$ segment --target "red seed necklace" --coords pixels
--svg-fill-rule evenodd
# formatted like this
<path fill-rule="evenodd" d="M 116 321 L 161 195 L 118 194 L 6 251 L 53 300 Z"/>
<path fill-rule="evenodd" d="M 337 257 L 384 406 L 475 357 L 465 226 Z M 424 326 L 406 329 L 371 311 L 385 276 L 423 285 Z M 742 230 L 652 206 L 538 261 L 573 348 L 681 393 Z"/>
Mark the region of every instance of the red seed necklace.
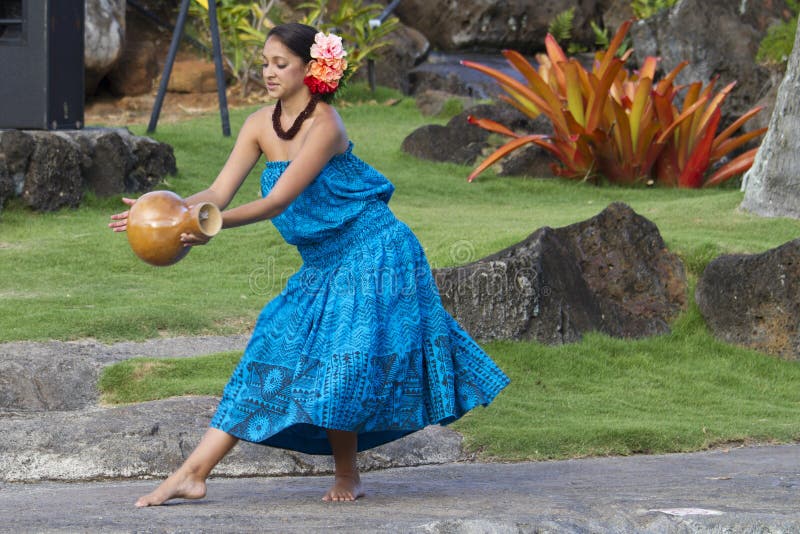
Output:
<path fill-rule="evenodd" d="M 282 110 L 280 99 L 276 104 L 272 116 L 273 128 L 278 137 L 285 140 L 292 140 L 298 132 L 304 121 L 314 112 L 318 99 L 315 94 L 311 98 L 307 105 L 297 117 L 292 125 L 288 130 L 284 131 L 281 125 L 281 116 Z"/>

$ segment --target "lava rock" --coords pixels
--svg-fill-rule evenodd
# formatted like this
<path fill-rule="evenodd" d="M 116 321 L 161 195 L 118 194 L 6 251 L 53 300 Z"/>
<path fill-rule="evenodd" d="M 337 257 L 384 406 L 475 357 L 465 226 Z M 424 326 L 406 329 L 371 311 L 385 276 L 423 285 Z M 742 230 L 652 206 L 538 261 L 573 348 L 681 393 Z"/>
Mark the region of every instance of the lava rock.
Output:
<path fill-rule="evenodd" d="M 67 137 L 47 132 L 30 132 L 35 141 L 35 147 L 30 157 L 25 176 L 21 197 L 28 206 L 39 211 L 54 211 L 64 207 L 77 207 L 83 196 L 83 182 L 81 170 L 82 156 L 79 145 Z"/>
<path fill-rule="evenodd" d="M 1 211 L 7 199 L 12 197 L 14 192 L 14 182 L 9 172 L 4 158 L 0 157 L 0 209 Z"/>
<path fill-rule="evenodd" d="M 401 23 L 398 28 L 381 40 L 389 44 L 377 50 L 374 65 L 374 72 L 376 84 L 397 89 L 408 95 L 411 89 L 408 72 L 425 59 L 430 50 L 430 42 L 418 31 Z M 356 79 L 367 80 L 367 67 L 363 66 L 355 74 Z"/>
<path fill-rule="evenodd" d="M 86 153 L 91 154 L 90 163 L 84 173 L 84 180 L 87 187 L 100 197 L 106 197 L 126 192 L 126 178 L 134 164 L 133 154 L 129 146 L 118 132 L 103 130 L 93 137 L 86 136 L 80 137 L 88 144 L 85 148 Z M 136 191 L 133 189 L 128 192 Z"/>
<path fill-rule="evenodd" d="M 21 196 L 27 205 L 36 210 L 51 211 L 66 207 L 77 207 L 86 188 L 100 196 L 149 191 L 169 174 L 178 172 L 172 146 L 146 137 L 136 136 L 124 128 L 86 128 L 79 130 L 42 131 L 0 130 L 0 160 L 5 162 L 5 170 L 0 179 L 5 185 L 0 192 L 7 191 L 9 178 L 13 184 L 13 195 Z"/>
<path fill-rule="evenodd" d="M 461 131 L 438 125 L 426 125 L 417 129 L 404 139 L 401 148 L 404 152 L 416 157 L 429 160 L 466 164 L 472 164 L 480 154 L 489 133 L 473 128 Z"/>
<path fill-rule="evenodd" d="M 655 224 L 636 213 L 624 203 L 613 203 L 594 218 L 562 228 L 541 228 L 520 243 L 464 266 L 436 269 L 434 273 L 444 306 L 473 337 L 480 339 L 535 339 L 546 344 L 560 344 L 579 340 L 584 332 L 595 330 L 617 337 L 636 338 L 669 332 L 669 321 L 687 306 L 687 285 L 684 267 L 677 256 L 667 250 Z"/>
<path fill-rule="evenodd" d="M 99 83 L 114 65 L 120 56 L 125 38 L 126 18 L 126 0 L 85 0 L 85 29 L 84 38 L 85 92 L 89 95 L 94 94 Z"/>
<path fill-rule="evenodd" d="M 770 88 L 772 80 L 768 69 L 757 64 L 754 57 L 770 23 L 783 19 L 788 12 L 783 0 L 750 0 L 746 2 L 732 2 L 728 0 L 682 0 L 673 7 L 647 19 L 636 22 L 630 30 L 636 64 L 641 64 L 646 56 L 661 57 L 661 67 L 666 73 L 686 59 L 689 63 L 676 78 L 676 83 L 683 84 L 699 81 L 706 84 L 718 74 L 717 90 L 736 80 L 738 85 L 728 96 L 722 109 L 724 123 L 728 123 L 752 107 Z"/>
<path fill-rule="evenodd" d="M 533 144 L 529 144 L 510 153 L 498 162 L 501 168 L 497 175 L 504 176 L 523 176 L 545 178 L 550 178 L 555 176 L 552 167 L 555 162 L 553 155 L 543 148 Z"/>
<path fill-rule="evenodd" d="M 435 47 L 444 50 L 484 48 L 494 49 L 511 48 L 528 51 L 533 47 L 542 47 L 549 25 L 557 15 L 569 9 L 574 8 L 574 41 L 593 46 L 594 40 L 589 21 L 594 19 L 598 6 L 598 0 L 541 0 L 534 5 L 528 0 L 508 0 L 500 3 L 495 0 L 460 0 L 456 2 L 432 2 L 428 0 L 404 0 L 395 9 L 400 20 L 422 32 Z"/>
<path fill-rule="evenodd" d="M 134 157 L 134 164 L 125 180 L 125 191 L 149 191 L 156 185 L 161 182 L 166 175 L 174 175 L 177 171 L 176 161 L 172 147 L 168 144 L 159 142 L 149 138 L 130 135 L 125 138 L 132 150 Z"/>
<path fill-rule="evenodd" d="M 419 128 L 404 139 L 401 147 L 404 152 L 419 158 L 435 161 L 442 161 L 468 165 L 474 164 L 477 159 L 489 146 L 489 132 L 467 121 L 470 116 L 494 120 L 514 130 L 519 130 L 528 133 L 537 133 L 548 127 L 545 118 L 533 120 L 510 106 L 482 104 L 472 107 L 450 119 L 446 125 L 426 125 Z"/>
<path fill-rule="evenodd" d="M 713 334 L 721 340 L 792 360 L 800 359 L 800 333 L 797 328 L 800 323 L 800 238 L 760 254 L 748 255 L 724 255 L 715 259 L 706 267 L 697 284 L 695 296 L 700 311 Z"/>

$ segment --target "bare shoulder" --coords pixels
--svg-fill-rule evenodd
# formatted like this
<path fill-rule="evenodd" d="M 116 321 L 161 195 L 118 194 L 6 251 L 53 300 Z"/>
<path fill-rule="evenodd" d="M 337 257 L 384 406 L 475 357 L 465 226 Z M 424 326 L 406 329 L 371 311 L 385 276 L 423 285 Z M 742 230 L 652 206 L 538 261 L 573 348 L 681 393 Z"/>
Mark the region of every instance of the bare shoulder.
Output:
<path fill-rule="evenodd" d="M 335 108 L 326 103 L 320 102 L 315 110 L 313 123 L 310 129 L 309 134 L 313 133 L 315 137 L 322 136 L 326 138 L 330 143 L 341 148 L 342 151 L 346 149 L 348 140 L 347 133 L 343 121 Z"/>
<path fill-rule="evenodd" d="M 269 119 L 272 114 L 274 109 L 274 105 L 271 105 L 260 108 L 252 113 L 245 119 L 244 126 L 249 127 L 259 127 L 263 125 L 265 120 Z"/>

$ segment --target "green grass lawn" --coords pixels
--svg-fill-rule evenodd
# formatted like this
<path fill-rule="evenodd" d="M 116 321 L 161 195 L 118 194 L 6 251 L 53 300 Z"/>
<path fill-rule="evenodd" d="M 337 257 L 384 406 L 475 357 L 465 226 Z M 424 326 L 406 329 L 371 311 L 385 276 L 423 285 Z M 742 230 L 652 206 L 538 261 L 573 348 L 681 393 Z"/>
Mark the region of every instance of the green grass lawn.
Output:
<path fill-rule="evenodd" d="M 469 446 L 487 457 L 510 459 L 692 450 L 726 442 L 792 440 L 799 436 L 798 365 L 720 343 L 711 337 L 694 306 L 678 319 L 671 334 L 638 341 L 622 341 L 595 334 L 567 347 L 548 347 L 532 342 L 492 342 L 483 345 L 513 381 L 490 408 L 476 410 L 454 426 L 465 433 Z M 124 236 L 107 230 L 108 215 L 123 208 L 118 199 L 87 198 L 79 209 L 36 214 L 14 201 L 0 215 L 0 341 L 95 338 L 107 342 L 189 334 L 248 332 L 262 306 L 280 291 L 286 278 L 300 266 L 300 258 L 268 222 L 223 232 L 206 247 L 197 247 L 182 262 L 167 268 L 151 267 L 134 257 Z M 557 227 L 592 217 L 612 201 L 624 201 L 657 224 L 669 247 L 684 259 L 693 282 L 712 257 L 724 252 L 760 252 L 798 237 L 800 222 L 786 219 L 764 219 L 737 211 L 743 194 L 733 188 L 695 191 L 639 188 L 598 187 L 567 181 L 500 177 L 485 172 L 472 184 L 465 183 L 470 167 L 417 160 L 400 152 L 401 140 L 417 127 L 432 121 L 420 115 L 410 98 L 398 102 L 342 106 L 341 112 L 355 145 L 355 153 L 387 175 L 398 188 L 389 206 L 417 233 L 434 268 L 472 261 L 519 241 L 543 225 Z M 219 394 L 239 354 L 176 361 L 124 362 L 107 370 L 102 380 L 107 402 L 125 402 L 183 394 Z M 154 137 L 173 145 L 180 173 L 163 186 L 185 196 L 205 187 L 216 176 L 234 141 L 221 137 L 217 114 L 183 123 L 161 125 Z M 239 192 L 237 204 L 258 197 L 258 167 Z M 232 110 L 233 135 L 251 110 Z M 135 133 L 144 134 L 144 126 L 135 126 Z"/>
<path fill-rule="evenodd" d="M 720 445 L 762 442 L 785 442 L 800 439 L 800 389 L 800 365 L 720 343 L 708 334 L 695 306 L 675 322 L 672 334 L 634 341 L 614 339 L 600 334 L 589 334 L 579 343 L 557 347 L 525 342 L 491 342 L 482 345 L 512 380 L 491 406 L 474 410 L 452 426 L 466 436 L 466 447 L 485 459 L 513 460 L 532 459 L 556 459 L 597 455 L 692 451 Z M 235 352 L 200 357 L 160 360 L 144 358 L 122 362 L 105 369 L 100 384 L 104 403 L 127 403 L 187 394 L 219 395 L 242 353 Z"/>

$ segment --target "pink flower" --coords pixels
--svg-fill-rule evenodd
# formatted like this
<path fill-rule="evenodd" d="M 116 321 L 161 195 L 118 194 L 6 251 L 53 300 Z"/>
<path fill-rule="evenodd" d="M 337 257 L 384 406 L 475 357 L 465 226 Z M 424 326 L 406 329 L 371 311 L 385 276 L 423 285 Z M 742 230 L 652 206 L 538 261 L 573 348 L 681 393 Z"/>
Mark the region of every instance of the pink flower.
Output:
<path fill-rule="evenodd" d="M 343 47 L 341 37 L 334 34 L 330 34 L 326 35 L 322 32 L 318 32 L 315 36 L 315 42 L 311 47 L 310 53 L 312 58 L 329 60 L 334 59 L 342 59 L 347 54 Z"/>

